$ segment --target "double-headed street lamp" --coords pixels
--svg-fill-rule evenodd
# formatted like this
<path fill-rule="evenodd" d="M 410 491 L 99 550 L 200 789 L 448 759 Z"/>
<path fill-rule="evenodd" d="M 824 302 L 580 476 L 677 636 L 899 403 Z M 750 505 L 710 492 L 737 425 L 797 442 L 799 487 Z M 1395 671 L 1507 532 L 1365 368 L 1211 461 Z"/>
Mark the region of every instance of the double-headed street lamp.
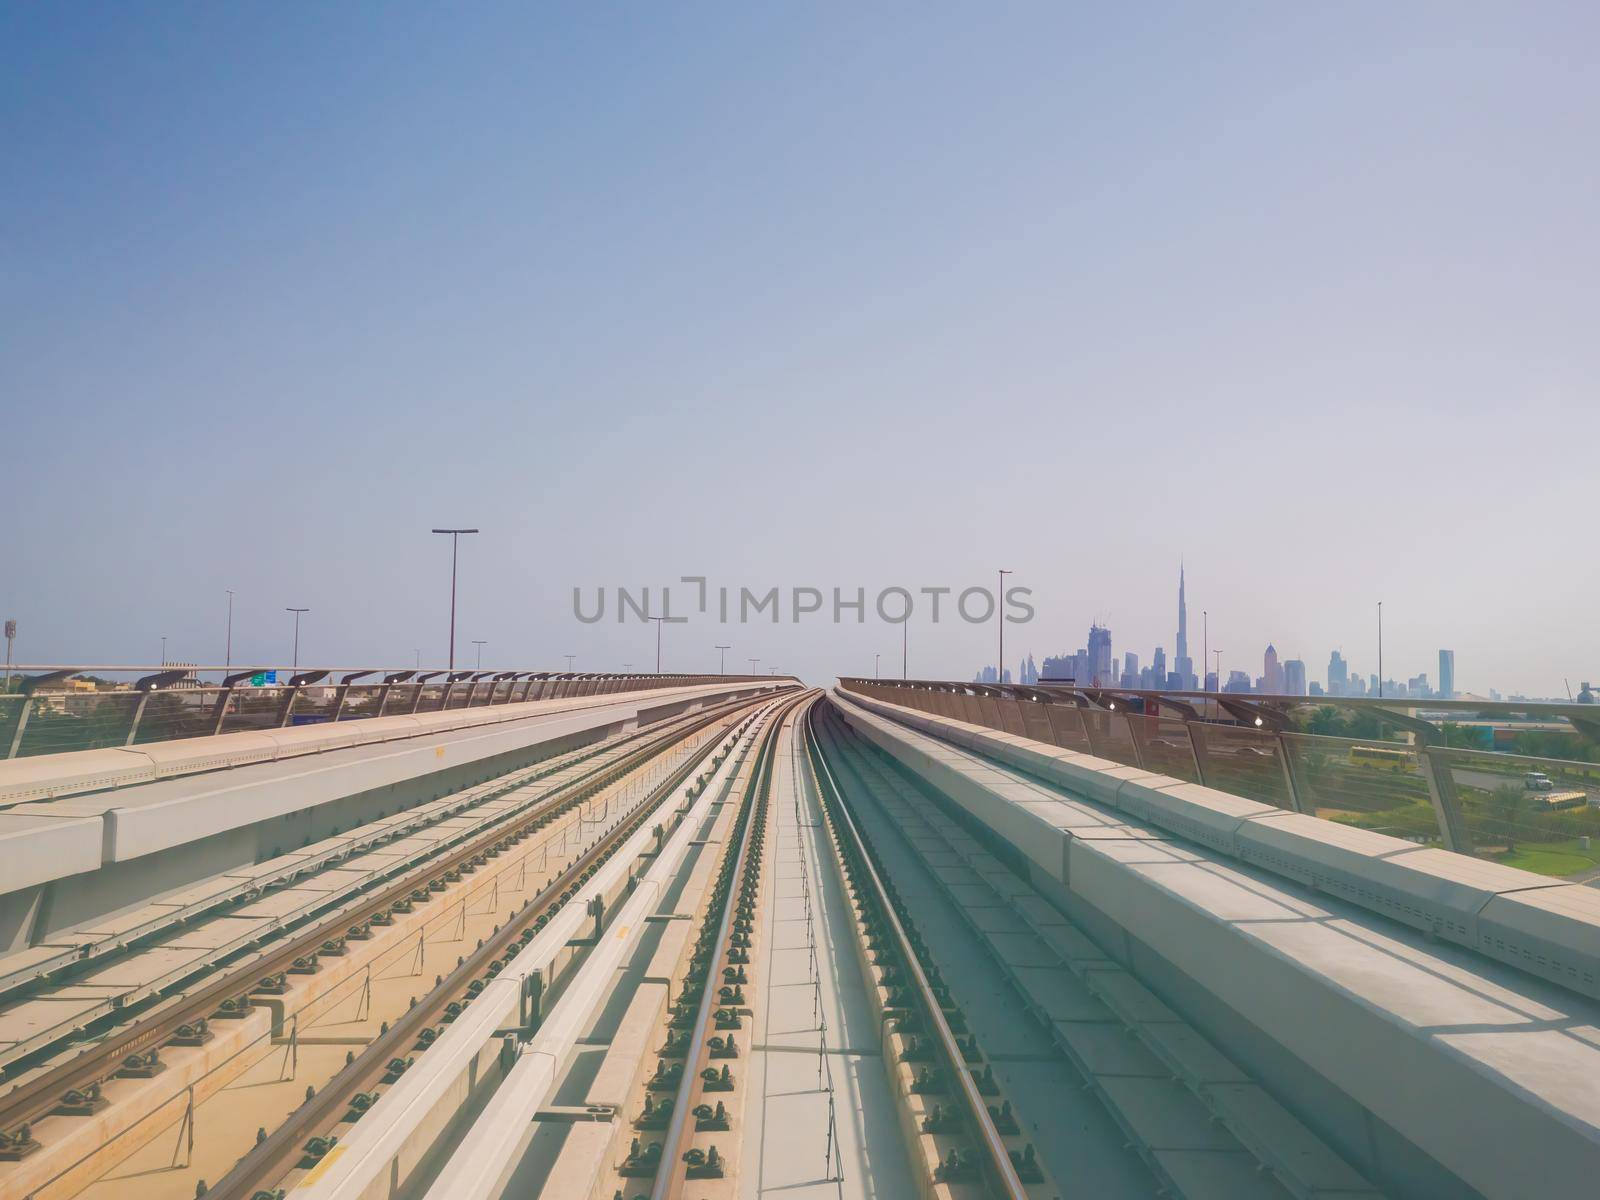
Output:
<path fill-rule="evenodd" d="M 472 642 L 477 648 L 476 661 L 476 669 L 481 671 L 481 664 L 482 648 L 486 643 L 486 639 L 473 639 Z"/>
<path fill-rule="evenodd" d="M 719 650 L 719 674 L 725 674 L 725 651 L 733 647 L 719 644 L 714 647 Z"/>
<path fill-rule="evenodd" d="M 475 534 L 480 531 L 475 528 L 434 528 L 431 533 L 452 535 L 452 557 L 451 592 L 448 668 L 453 671 L 454 665 L 455 625 L 456 621 L 456 588 L 459 536 L 466 534 Z"/>

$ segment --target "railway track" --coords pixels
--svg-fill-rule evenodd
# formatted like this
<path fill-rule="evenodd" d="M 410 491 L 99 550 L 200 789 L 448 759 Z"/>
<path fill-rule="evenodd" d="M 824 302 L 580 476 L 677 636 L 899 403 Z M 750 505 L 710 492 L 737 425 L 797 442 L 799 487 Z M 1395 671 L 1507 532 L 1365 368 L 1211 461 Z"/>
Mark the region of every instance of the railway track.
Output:
<path fill-rule="evenodd" d="M 534 795 L 505 805 L 478 830 L 446 838 L 419 862 L 330 895 L 301 928 L 274 928 L 269 946 L 254 946 L 234 959 L 217 958 L 131 1010 L 107 1014 L 104 1028 L 75 1029 L 9 1064 L 21 1076 L 0 1100 L 0 1191 L 10 1191 L 6 1170 L 22 1170 L 42 1147 L 33 1129 L 44 1116 L 83 1115 L 115 1126 L 103 1085 L 116 1076 L 161 1074 L 164 1047 L 204 1045 L 223 1022 L 244 1017 L 256 1007 L 278 1005 L 275 1032 L 289 1001 L 272 998 L 289 990 L 296 972 L 312 975 L 412 909 L 471 882 L 470 877 L 549 827 L 584 829 L 583 805 L 645 770 L 663 754 L 731 721 L 754 705 L 746 702 L 724 705 L 641 732 L 580 749 L 483 787 L 482 800 L 501 799 L 533 786 Z M 562 894 L 650 813 L 671 782 L 691 771 L 699 756 L 689 756 L 638 804 L 572 861 L 525 908 L 531 921 L 562 902 Z M 405 1018 L 461 1003 L 467 973 L 493 960 L 492 947 L 508 940 L 498 937 L 462 961 Z M 30 1001 L 75 987 L 75 972 L 59 972 L 13 994 Z M 116 950 L 102 960 L 133 959 L 160 949 L 158 936 Z M 238 897 L 230 897 L 207 914 L 220 922 L 237 910 Z M 303 887 L 319 873 L 288 872 L 279 885 Z M 397 1045 L 399 1020 L 373 1044 Z M 84 1035 L 96 1039 L 75 1055 L 61 1052 Z M 337 872 L 349 855 L 334 853 L 322 869 Z M 349 1067 L 370 1066 L 373 1055 L 351 1053 Z M 53 1183 L 25 1194 L 71 1194 Z M 87 1156 L 80 1154 L 56 1178 L 81 1166 Z M 345 839 L 352 852 L 362 847 L 356 831 Z M 371 1073 L 359 1070 L 351 1076 L 370 1082 Z M 462 820 L 460 810 L 452 807 L 449 820 Z M 371 831 L 380 845 L 383 831 Z"/>
<path fill-rule="evenodd" d="M 713 886 L 666 1025 L 657 1074 L 647 1081 L 633 1123 L 639 1134 L 618 1170 L 624 1187 L 650 1181 L 649 1200 L 666 1200 L 694 1188 L 702 1196 L 738 1166 L 739 1114 L 742 1108 L 740 1041 L 747 1041 L 752 1016 L 745 989 L 754 987 L 752 959 L 759 932 L 756 917 L 761 902 L 767 819 L 780 732 L 816 699 L 808 693 L 781 705 L 767 723 Z"/>
<path fill-rule="evenodd" d="M 858 950 L 875 976 L 877 1006 L 887 1028 L 885 1042 L 893 1056 L 885 1062 L 897 1082 L 914 1165 L 921 1167 L 928 1191 L 1016 1200 L 1042 1200 L 1063 1194 L 1048 1178 L 980 1046 L 952 998 L 909 909 L 852 813 L 844 789 L 829 762 L 817 729 L 822 716 L 820 705 L 808 714 L 805 748 L 841 876 L 855 906 Z"/>
<path fill-rule="evenodd" d="M 914 788 L 830 712 L 817 714 L 818 759 L 832 760 L 833 797 L 853 796 L 862 816 L 857 827 L 878 826 L 884 859 L 892 858 L 906 890 L 932 920 L 938 894 L 963 928 L 961 938 L 946 924 L 936 944 L 919 948 L 922 958 L 960 963 L 961 975 L 946 996 L 983 994 L 970 981 L 989 978 L 1002 986 L 1007 1004 L 982 1006 L 996 1011 L 1015 1008 L 1032 1027 L 1026 1057 L 1034 1066 L 1055 1062 L 1082 1082 L 1074 1091 L 1095 1101 L 1116 1130 L 1113 1146 L 1137 1157 L 1148 1173 L 1147 1183 L 1129 1182 L 1114 1155 L 1091 1169 L 1091 1155 L 1105 1159 L 1105 1133 L 1084 1144 L 1080 1130 L 1095 1127 L 1080 1117 L 1067 1122 L 1065 1102 L 1055 1113 L 1018 1104 L 1014 1114 L 1030 1123 L 1053 1115 L 1064 1135 L 1040 1140 L 1039 1159 L 1046 1170 L 1057 1167 L 1057 1178 L 1089 1185 L 1096 1194 L 1163 1194 L 1199 1200 L 1381 1195 L 1365 1178 L 1133 976 L 992 853 L 989 845 Z M 973 1024 L 995 1028 L 995 1020 L 975 1011 Z M 1018 1070 L 1008 1060 L 996 1073 Z"/>

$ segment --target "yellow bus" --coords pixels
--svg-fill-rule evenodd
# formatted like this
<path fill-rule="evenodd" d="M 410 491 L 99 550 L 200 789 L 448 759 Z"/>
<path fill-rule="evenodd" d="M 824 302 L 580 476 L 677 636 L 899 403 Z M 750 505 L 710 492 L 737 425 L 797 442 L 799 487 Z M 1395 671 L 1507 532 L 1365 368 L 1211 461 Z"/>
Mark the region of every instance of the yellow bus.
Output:
<path fill-rule="evenodd" d="M 1389 749 L 1365 746 L 1355 746 L 1349 750 L 1349 761 L 1353 765 L 1368 769 L 1376 769 L 1399 773 L 1408 771 L 1411 766 L 1411 755 L 1408 751 L 1397 749 Z"/>

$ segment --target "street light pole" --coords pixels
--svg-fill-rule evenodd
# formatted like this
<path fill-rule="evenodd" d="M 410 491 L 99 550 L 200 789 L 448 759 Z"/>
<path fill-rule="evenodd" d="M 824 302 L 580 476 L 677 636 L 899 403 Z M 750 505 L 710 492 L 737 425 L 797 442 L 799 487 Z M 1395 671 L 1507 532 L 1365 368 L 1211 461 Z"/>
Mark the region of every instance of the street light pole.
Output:
<path fill-rule="evenodd" d="M 1220 659 L 1221 649 L 1211 652 L 1215 655 L 1216 661 L 1215 671 L 1217 683 L 1217 690 L 1220 694 L 1223 690 L 1222 681 L 1220 671 Z"/>
<path fill-rule="evenodd" d="M 298 663 L 298 643 L 300 620 L 301 614 L 309 612 L 310 608 L 302 607 L 286 607 L 285 611 L 293 612 L 294 616 L 294 633 L 292 673 L 297 673 Z"/>
<path fill-rule="evenodd" d="M 472 642 L 477 648 L 476 661 L 476 665 L 475 669 L 481 670 L 481 661 L 482 647 L 486 644 L 486 640 L 477 639 L 473 639 Z"/>
<path fill-rule="evenodd" d="M 902 680 L 908 680 L 908 631 L 910 611 L 907 612 L 906 618 L 902 625 L 903 647 L 903 657 Z"/>
<path fill-rule="evenodd" d="M 162 635 L 161 642 L 161 666 L 165 667 L 167 660 L 167 646 L 168 638 Z"/>
<path fill-rule="evenodd" d="M 567 654 L 562 656 L 568 660 L 568 673 L 570 674 L 574 673 L 573 668 L 576 655 L 574 654 Z"/>
<path fill-rule="evenodd" d="M 1384 683 L 1383 662 L 1383 602 L 1379 601 L 1377 605 L 1378 633 L 1378 695 L 1381 700 L 1383 696 Z"/>
<path fill-rule="evenodd" d="M 997 598 L 997 611 L 999 631 L 999 640 L 996 685 L 1004 684 L 1004 658 L 1003 654 L 1004 614 L 1004 576 L 1014 572 L 1000 568 L 998 572 L 999 582 Z"/>
<path fill-rule="evenodd" d="M 748 660 L 751 665 L 751 674 L 752 676 L 756 674 L 755 669 L 756 665 L 760 660 L 757 658 L 752 658 Z"/>
<path fill-rule="evenodd" d="M 454 663 L 455 629 L 456 619 L 456 590 L 459 536 L 463 534 L 475 534 L 480 531 L 475 528 L 456 528 L 442 529 L 436 528 L 431 531 L 435 534 L 447 534 L 452 536 L 452 558 L 450 624 L 449 641 L 448 668 L 453 671 Z"/>
<path fill-rule="evenodd" d="M 234 589 L 226 589 L 228 597 L 227 618 L 227 627 L 225 647 L 225 676 L 231 672 L 231 630 L 234 598 L 235 594 Z"/>
<path fill-rule="evenodd" d="M 875 680 L 880 679 L 879 668 L 879 661 L 881 658 L 881 653 L 875 653 L 874 658 L 874 676 Z"/>
<path fill-rule="evenodd" d="M 725 651 L 733 647 L 719 644 L 714 647 L 719 650 L 719 674 L 725 674 Z"/>
<path fill-rule="evenodd" d="M 659 617 L 650 617 L 646 619 L 657 623 L 656 673 L 658 676 L 661 672 L 661 633 L 663 624 L 668 618 L 664 616 Z"/>
<path fill-rule="evenodd" d="M 1204 663 L 1204 659 L 1209 656 L 1209 640 L 1208 617 L 1208 610 L 1203 610 L 1203 651 L 1202 664 Z M 1220 677 L 1218 680 L 1218 689 L 1220 692 Z M 1207 687 L 1202 690 L 1209 690 Z"/>

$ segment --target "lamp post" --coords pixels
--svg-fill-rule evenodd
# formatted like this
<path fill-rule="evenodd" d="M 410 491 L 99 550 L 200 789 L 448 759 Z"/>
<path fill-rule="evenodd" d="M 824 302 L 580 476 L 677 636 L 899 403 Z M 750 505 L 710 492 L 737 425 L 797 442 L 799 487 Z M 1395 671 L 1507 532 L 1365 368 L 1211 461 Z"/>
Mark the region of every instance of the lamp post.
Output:
<path fill-rule="evenodd" d="M 875 652 L 874 659 L 874 676 L 875 680 L 879 679 L 879 661 L 881 658 L 881 654 Z"/>
<path fill-rule="evenodd" d="M 1384 690 L 1383 653 L 1383 601 L 1378 601 L 1377 606 L 1378 638 L 1378 698 L 1383 698 Z"/>
<path fill-rule="evenodd" d="M 752 676 L 756 674 L 755 669 L 756 665 L 760 660 L 757 658 L 752 658 L 748 660 L 751 666 L 751 674 Z"/>
<path fill-rule="evenodd" d="M 1203 648 L 1202 667 L 1206 657 L 1209 657 L 1209 640 L 1208 617 L 1208 610 L 1203 610 L 1202 614 L 1203 620 Z M 1220 677 L 1218 680 L 1218 689 L 1220 693 Z M 1209 690 L 1207 687 L 1202 690 Z"/>
<path fill-rule="evenodd" d="M 167 660 L 167 646 L 168 638 L 162 635 L 161 642 L 161 666 L 165 667 Z"/>
<path fill-rule="evenodd" d="M 1219 649 L 1212 652 L 1215 656 L 1216 664 L 1215 671 L 1217 683 L 1217 690 L 1219 694 L 1224 690 L 1220 672 L 1220 655 L 1222 651 Z"/>
<path fill-rule="evenodd" d="M 999 640 L 996 685 L 1004 684 L 1003 636 L 1004 632 L 1004 576 L 1014 572 L 1004 569 L 998 570 L 999 582 L 997 597 L 997 612 L 999 631 Z"/>
<path fill-rule="evenodd" d="M 733 647 L 719 644 L 714 647 L 719 650 L 719 674 L 725 674 L 725 651 Z"/>
<path fill-rule="evenodd" d="M 562 656 L 568 660 L 568 672 L 569 674 L 573 673 L 573 667 L 576 654 L 567 654 Z"/>
<path fill-rule="evenodd" d="M 225 649 L 225 676 L 230 673 L 231 665 L 231 630 L 234 598 L 235 594 L 234 589 L 225 589 L 228 597 Z"/>
<path fill-rule="evenodd" d="M 475 534 L 480 531 L 475 528 L 450 528 L 446 529 L 434 528 L 431 533 L 452 535 L 452 562 L 448 668 L 453 671 L 454 665 L 454 655 L 456 611 L 456 590 L 459 536 L 463 534 Z"/>
<path fill-rule="evenodd" d="M 902 679 L 907 681 L 908 677 L 908 630 L 910 614 L 908 610 L 905 621 L 902 624 L 903 654 Z"/>
<path fill-rule="evenodd" d="M 475 669 L 481 670 L 481 661 L 482 647 L 486 644 L 486 640 L 482 639 L 473 639 L 472 642 L 477 648 Z"/>
<path fill-rule="evenodd" d="M 303 607 L 286 607 L 285 611 L 289 611 L 294 614 L 294 635 L 292 669 L 292 674 L 297 673 L 298 663 L 298 644 L 300 621 L 301 614 L 309 612 L 309 608 Z"/>
<path fill-rule="evenodd" d="M 420 671 L 420 648 L 414 649 L 415 663 L 415 667 Z"/>
<path fill-rule="evenodd" d="M 668 618 L 664 616 L 659 617 L 648 617 L 647 619 L 656 623 L 657 627 L 656 670 L 658 676 L 661 672 L 661 633 L 663 624 Z"/>

